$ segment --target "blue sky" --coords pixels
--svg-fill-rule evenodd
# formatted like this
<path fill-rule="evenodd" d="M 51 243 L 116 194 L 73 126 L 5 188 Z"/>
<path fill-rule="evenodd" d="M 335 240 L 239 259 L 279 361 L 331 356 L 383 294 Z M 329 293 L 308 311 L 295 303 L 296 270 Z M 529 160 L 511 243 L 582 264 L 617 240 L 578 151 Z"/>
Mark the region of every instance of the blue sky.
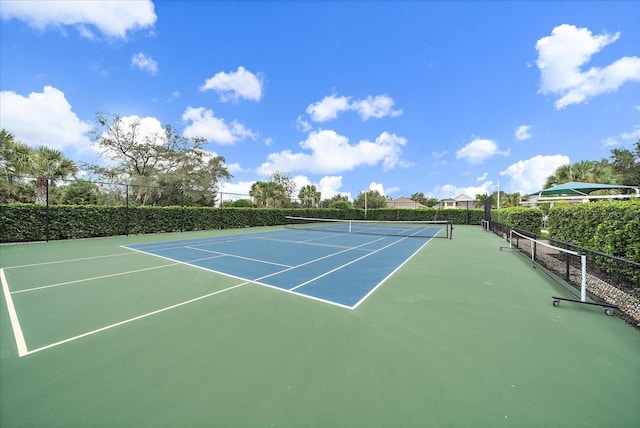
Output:
<path fill-rule="evenodd" d="M 612 148 L 630 148 L 640 137 L 640 2 L 429 2 L 340 2 L 68 1 L 0 1 L 0 125 L 33 147 L 44 145 L 61 150 L 74 161 L 97 162 L 90 134 L 97 112 L 115 113 L 129 120 L 138 118 L 150 134 L 168 123 L 185 136 L 205 136 L 208 151 L 223 156 L 234 177 L 221 191 L 246 194 L 254 181 L 267 179 L 275 170 L 288 174 L 301 186 L 313 183 L 326 199 L 340 192 L 354 199 L 363 189 L 375 189 L 391 198 L 419 193 L 438 198 L 491 193 L 497 189 L 524 194 L 538 191 L 548 175 L 562 164 L 608 157 Z"/>

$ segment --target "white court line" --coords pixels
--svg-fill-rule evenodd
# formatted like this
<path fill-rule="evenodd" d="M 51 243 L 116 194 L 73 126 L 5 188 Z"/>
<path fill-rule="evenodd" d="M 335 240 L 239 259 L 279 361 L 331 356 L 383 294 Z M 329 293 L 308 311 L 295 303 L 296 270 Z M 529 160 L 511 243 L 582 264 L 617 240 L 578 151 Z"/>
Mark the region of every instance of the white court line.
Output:
<path fill-rule="evenodd" d="M 291 243 L 291 244 L 304 245 L 325 247 L 334 248 L 343 248 L 341 249 L 349 248 L 353 248 L 352 246 L 320 243 L 312 242 L 320 240 L 327 238 L 318 238 L 306 240 L 302 240 L 296 241 L 284 239 L 279 239 L 264 237 L 260 237 L 255 239 L 257 239 L 276 242 Z"/>
<path fill-rule="evenodd" d="M 186 246 L 183 248 L 186 248 L 198 251 L 219 255 L 220 256 L 236 258 L 244 260 L 252 261 L 267 264 L 289 268 L 293 266 L 287 265 L 268 261 L 235 255 L 234 254 L 226 253 L 198 248 L 196 247 Z"/>
<path fill-rule="evenodd" d="M 164 312 L 219 294 L 223 293 L 250 283 L 250 280 L 242 283 L 214 292 L 195 298 L 172 305 L 138 316 L 106 326 L 66 339 L 54 343 L 29 351 L 25 355 L 29 355 L 64 344 L 92 335 L 117 327 Z"/>
<path fill-rule="evenodd" d="M 385 282 L 403 266 L 412 258 L 433 239 L 430 238 L 412 254 L 408 257 L 398 266 L 390 273 L 384 278 L 364 296 L 351 308 L 354 310 L 372 294 Z"/>
<path fill-rule="evenodd" d="M 66 260 L 46 262 L 36 263 L 31 264 L 19 265 L 4 267 L 5 270 L 19 268 L 32 267 L 66 263 L 96 259 L 112 257 L 123 256 L 130 256 L 132 255 L 131 251 L 126 253 L 120 253 L 109 255 L 98 256 L 81 258 Z"/>
<path fill-rule="evenodd" d="M 304 282 L 290 289 L 291 290 L 295 290 L 314 281 L 330 274 L 352 264 L 368 257 L 394 245 L 409 238 L 405 237 L 371 252 L 351 261 L 333 269 L 324 273 L 323 274 Z"/>
<path fill-rule="evenodd" d="M 223 244 L 233 242 L 237 242 L 256 239 L 255 237 L 248 235 L 242 235 L 235 237 L 231 235 L 227 236 L 222 236 L 206 238 L 197 238 L 182 240 L 140 244 L 122 245 L 121 247 L 129 249 L 135 249 L 131 247 L 139 246 L 143 252 L 162 250 L 166 250 L 183 248 L 189 245 L 206 245 Z"/>
<path fill-rule="evenodd" d="M 384 239 L 385 238 L 380 238 L 375 240 L 364 243 L 356 247 L 353 247 L 340 251 L 318 258 L 305 262 L 295 266 L 291 266 L 290 268 L 270 274 L 264 276 L 256 279 L 255 281 L 259 281 L 269 277 L 276 276 L 289 271 L 311 264 L 352 250 L 360 249 L 362 247 Z M 276 287 L 283 291 L 287 289 Z M 295 288 L 287 290 L 292 292 Z"/>
<path fill-rule="evenodd" d="M 225 276 L 267 287 L 299 296 L 349 309 L 354 309 L 346 305 L 316 297 L 300 293 L 284 288 L 279 287 L 261 282 L 263 280 L 295 269 L 353 250 L 364 251 L 360 248 L 365 246 L 385 239 L 385 237 L 381 237 L 376 239 L 366 242 L 355 247 L 350 247 L 340 251 L 318 258 L 308 261 L 304 263 L 281 270 L 258 278 L 250 279 L 245 278 L 212 269 L 186 262 L 178 262 L 186 265 Z M 147 252 L 133 248 L 129 248 L 130 250 L 176 262 L 176 260 L 165 256 Z"/>
<path fill-rule="evenodd" d="M 54 284 L 22 290 L 17 290 L 10 293 L 12 294 L 16 294 L 40 290 L 50 288 L 73 284 L 91 281 L 108 278 L 135 273 L 179 265 L 181 263 L 173 263 L 171 264 L 129 271 L 122 272 L 94 277 L 70 281 Z"/>
<path fill-rule="evenodd" d="M 14 335 L 17 347 L 19 357 L 29 354 L 24 337 L 20 324 L 11 295 L 5 275 L 4 269 L 0 268 L 0 280 L 5 298 L 12 328 Z"/>

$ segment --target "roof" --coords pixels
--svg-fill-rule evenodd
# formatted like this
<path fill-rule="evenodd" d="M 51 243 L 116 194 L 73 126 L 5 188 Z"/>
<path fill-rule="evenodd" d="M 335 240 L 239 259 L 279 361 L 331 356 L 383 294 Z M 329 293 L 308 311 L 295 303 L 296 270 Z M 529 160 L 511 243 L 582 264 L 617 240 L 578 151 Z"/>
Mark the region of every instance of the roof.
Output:
<path fill-rule="evenodd" d="M 475 199 L 463 194 L 459 195 L 454 198 L 456 201 L 475 201 Z"/>
<path fill-rule="evenodd" d="M 425 208 L 426 206 L 420 203 L 409 198 L 403 197 L 398 197 L 398 198 L 391 200 L 386 201 L 386 207 L 397 208 L 407 207 L 414 208 Z"/>
<path fill-rule="evenodd" d="M 633 186 L 615 185 L 578 182 L 568 182 L 548 188 L 534 194 L 535 195 L 545 196 L 552 195 L 576 195 L 585 196 L 592 192 L 599 190 L 624 189 L 630 189 L 638 193 L 638 188 Z"/>

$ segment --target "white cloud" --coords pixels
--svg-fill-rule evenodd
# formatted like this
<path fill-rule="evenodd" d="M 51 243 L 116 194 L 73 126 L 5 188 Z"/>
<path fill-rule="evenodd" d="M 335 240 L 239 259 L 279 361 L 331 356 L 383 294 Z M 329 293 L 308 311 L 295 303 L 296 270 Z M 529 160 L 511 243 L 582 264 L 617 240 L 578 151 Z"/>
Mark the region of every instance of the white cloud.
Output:
<path fill-rule="evenodd" d="M 635 129 L 629 132 L 624 132 L 618 135 L 619 136 L 609 137 L 603 140 L 602 141 L 602 147 L 608 148 L 624 144 L 628 142 L 634 142 L 640 140 L 640 126 L 636 126 Z"/>
<path fill-rule="evenodd" d="M 157 62 L 150 57 L 146 56 L 144 53 L 140 52 L 132 56 L 131 64 L 133 68 L 134 67 L 147 72 L 153 75 L 157 75 L 158 67 Z"/>
<path fill-rule="evenodd" d="M 364 100 L 355 101 L 351 107 L 353 110 L 357 111 L 361 118 L 361 119 L 365 121 L 372 117 L 375 118 L 381 118 L 387 116 L 396 117 L 402 114 L 403 110 L 393 110 L 394 102 L 392 98 L 386 95 L 379 95 L 374 97 L 369 96 Z"/>
<path fill-rule="evenodd" d="M 401 147 L 407 143 L 405 138 L 384 132 L 373 141 L 362 140 L 354 145 L 349 144 L 348 138 L 339 134 L 332 130 L 323 130 L 310 133 L 307 139 L 299 143 L 302 149 L 311 152 L 307 153 L 301 152 L 295 153 L 290 150 L 270 154 L 267 161 L 258 168 L 258 172 L 262 175 L 269 175 L 275 171 L 287 172 L 296 171 L 303 171 L 313 173 L 324 173 L 328 174 L 351 170 L 362 165 L 375 165 L 381 162 L 385 171 L 398 167 L 405 167 L 409 164 L 400 159 Z"/>
<path fill-rule="evenodd" d="M 296 129 L 302 132 L 309 132 L 313 129 L 309 122 L 302 117 L 303 116 L 298 116 L 296 120 Z"/>
<path fill-rule="evenodd" d="M 242 172 L 247 172 L 248 170 L 241 167 L 242 166 L 238 163 L 236 162 L 234 163 L 226 164 L 226 167 L 228 171 L 232 174 L 234 174 Z"/>
<path fill-rule="evenodd" d="M 231 200 L 244 199 L 250 199 L 249 193 L 252 185 L 256 181 L 241 181 L 236 183 L 228 182 L 224 182 L 220 184 L 219 192 L 220 192 L 223 201 Z"/>
<path fill-rule="evenodd" d="M 332 94 L 315 103 L 309 105 L 305 112 L 310 115 L 312 121 L 317 122 L 325 122 L 331 120 L 336 119 L 339 114 L 346 111 L 356 111 L 364 122 L 370 118 L 381 118 L 387 116 L 396 117 L 402 114 L 402 110 L 393 110 L 394 100 L 387 95 L 368 96 L 366 99 L 351 101 L 351 97 L 339 96 Z"/>
<path fill-rule="evenodd" d="M 89 26 L 95 27 L 98 31 L 108 37 L 125 39 L 128 32 L 151 27 L 155 24 L 157 17 L 154 10 L 154 4 L 151 0 L 135 1 L 56 1 L 23 0 L 19 1 L 3 1 L 0 13 L 3 19 L 18 19 L 39 30 L 44 30 L 48 27 L 76 26 L 81 36 L 91 39 L 96 38 Z"/>
<path fill-rule="evenodd" d="M 522 125 L 515 129 L 515 138 L 520 141 L 526 140 L 532 137 L 531 133 L 530 132 L 531 126 L 529 125 Z"/>
<path fill-rule="evenodd" d="M 351 200 L 351 196 L 350 192 L 339 192 L 343 185 L 342 180 L 343 176 L 324 176 L 319 182 L 318 190 L 321 192 L 321 199 L 330 199 L 336 195 L 341 194 L 346 196 Z"/>
<path fill-rule="evenodd" d="M 500 172 L 500 174 L 511 178 L 509 185 L 505 188 L 510 189 L 509 193 L 519 192 L 523 196 L 540 190 L 545 183 L 548 176 L 554 173 L 557 168 L 563 165 L 570 164 L 570 158 L 564 155 L 556 155 L 546 156 L 538 155 L 529 159 L 519 161 L 511 165 L 505 170 Z"/>
<path fill-rule="evenodd" d="M 317 103 L 312 104 L 307 107 L 306 112 L 311 116 L 311 120 L 318 122 L 323 122 L 336 119 L 338 114 L 351 109 L 350 105 L 349 98 L 344 96 L 338 97 L 333 93 L 331 96 L 327 96 Z"/>
<path fill-rule="evenodd" d="M 387 196 L 392 195 L 400 191 L 402 189 L 398 186 L 394 186 L 386 189 L 386 192 Z"/>
<path fill-rule="evenodd" d="M 205 82 L 200 88 L 201 91 L 214 90 L 220 94 L 220 100 L 224 102 L 233 101 L 238 102 L 241 98 L 256 101 L 261 101 L 263 86 L 262 77 L 248 71 L 243 67 L 239 66 L 236 72 L 220 72 L 205 81 Z"/>
<path fill-rule="evenodd" d="M 202 107 L 196 108 L 188 107 L 182 116 L 182 120 L 192 122 L 183 130 L 183 135 L 190 138 L 197 137 L 202 137 L 221 145 L 229 145 L 246 138 L 256 139 L 258 135 L 235 120 L 229 124 L 223 119 L 215 117 L 213 111 Z"/>
<path fill-rule="evenodd" d="M 92 130 L 92 125 L 79 119 L 73 111 L 63 92 L 51 86 L 45 86 L 42 92 L 32 92 L 26 97 L 11 91 L 0 91 L 0 122 L 4 128 L 13 133 L 16 139 L 34 147 L 43 146 L 58 150 L 69 149 L 80 151 L 91 150 L 91 140 L 87 134 Z"/>
<path fill-rule="evenodd" d="M 489 188 L 493 185 L 493 181 L 487 181 L 479 186 L 461 187 L 456 186 L 451 184 L 440 185 L 435 187 L 432 192 L 436 198 L 443 199 L 448 198 L 452 198 L 456 197 L 460 195 L 465 195 L 472 198 L 479 194 L 490 194 Z"/>
<path fill-rule="evenodd" d="M 588 28 L 578 28 L 572 25 L 564 24 L 554 28 L 551 35 L 544 37 L 537 41 L 536 46 L 539 55 L 536 63 L 541 73 L 541 80 L 539 93 L 556 95 L 560 97 L 555 104 L 556 109 L 561 109 L 572 104 L 578 104 L 603 93 L 614 92 L 627 81 L 640 80 L 640 57 L 623 57 L 604 67 L 592 67 L 585 71 L 580 69 L 590 62 L 592 56 L 608 45 L 614 42 L 620 37 L 620 32 L 613 35 L 605 34 L 594 36 Z"/>
<path fill-rule="evenodd" d="M 488 176 L 488 172 L 485 172 L 485 173 L 481 175 L 481 176 L 476 179 L 477 182 L 480 182 L 486 180 L 487 176 Z"/>
<path fill-rule="evenodd" d="M 456 152 L 456 159 L 462 159 L 467 161 L 472 164 L 478 164 L 491 157 L 498 155 L 508 156 L 510 151 L 500 151 L 497 144 L 493 141 L 488 139 L 475 138 L 473 141 Z"/>
<path fill-rule="evenodd" d="M 160 121 L 154 117 L 144 117 L 142 118 L 136 115 L 133 115 L 120 118 L 122 127 L 124 129 L 129 129 L 134 122 L 138 122 L 137 135 L 140 141 L 145 139 L 150 142 L 155 142 L 158 144 L 162 144 L 166 143 L 164 136 L 164 130 Z"/>
<path fill-rule="evenodd" d="M 372 191 L 376 191 L 381 195 L 385 196 L 386 195 L 383 184 L 375 182 L 369 183 L 368 190 Z"/>

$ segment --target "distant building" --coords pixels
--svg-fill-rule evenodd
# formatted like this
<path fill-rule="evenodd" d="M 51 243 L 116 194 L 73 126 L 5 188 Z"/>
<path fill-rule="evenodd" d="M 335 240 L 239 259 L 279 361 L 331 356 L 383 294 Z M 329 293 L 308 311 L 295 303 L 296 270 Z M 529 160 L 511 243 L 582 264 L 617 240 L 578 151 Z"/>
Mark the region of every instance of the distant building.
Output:
<path fill-rule="evenodd" d="M 411 209 L 426 208 L 426 206 L 420 203 L 409 198 L 404 197 L 400 197 L 386 202 L 386 208 L 396 208 Z"/>
<path fill-rule="evenodd" d="M 454 198 L 449 198 L 441 200 L 434 208 L 446 209 L 465 208 L 475 208 L 475 204 L 476 202 L 474 198 L 471 198 L 463 194 L 462 194 Z"/>

